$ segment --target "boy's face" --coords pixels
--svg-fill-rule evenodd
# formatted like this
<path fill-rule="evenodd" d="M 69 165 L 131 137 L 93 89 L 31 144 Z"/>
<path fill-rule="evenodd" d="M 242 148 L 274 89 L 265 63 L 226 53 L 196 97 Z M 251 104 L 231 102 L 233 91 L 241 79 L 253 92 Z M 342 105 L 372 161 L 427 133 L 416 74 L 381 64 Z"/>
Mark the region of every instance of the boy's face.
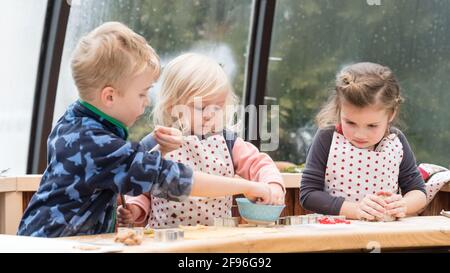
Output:
<path fill-rule="evenodd" d="M 374 149 L 375 146 L 385 135 L 389 124 L 392 120 L 391 115 L 383 108 L 376 105 L 367 106 L 362 108 L 354 106 L 351 104 L 344 101 L 341 105 L 341 120 L 342 130 L 345 137 L 354 146 L 361 149 Z"/>
<path fill-rule="evenodd" d="M 116 119 L 120 121 L 128 127 L 131 127 L 144 112 L 146 107 L 149 105 L 149 92 L 155 80 L 154 78 L 153 71 L 149 66 L 143 72 L 125 82 L 121 91 L 121 94 L 116 96 L 114 100 L 113 112 L 112 116 Z"/>

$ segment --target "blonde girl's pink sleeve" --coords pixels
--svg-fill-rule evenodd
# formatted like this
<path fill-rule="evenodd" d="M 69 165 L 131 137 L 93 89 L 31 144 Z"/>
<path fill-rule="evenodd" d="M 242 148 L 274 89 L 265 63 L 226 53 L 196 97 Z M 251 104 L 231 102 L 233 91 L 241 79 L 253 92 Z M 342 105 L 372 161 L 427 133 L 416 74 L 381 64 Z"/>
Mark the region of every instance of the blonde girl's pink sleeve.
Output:
<path fill-rule="evenodd" d="M 144 223 L 149 215 L 151 208 L 151 201 L 149 196 L 142 194 L 138 196 L 125 196 L 126 203 L 128 204 L 132 204 L 136 205 L 141 208 L 144 213 L 140 215 L 139 215 L 135 221 L 136 224 L 140 224 Z"/>
<path fill-rule="evenodd" d="M 285 193 L 286 191 L 280 172 L 271 158 L 265 153 L 260 152 L 253 144 L 246 142 L 241 138 L 237 137 L 233 148 L 232 155 L 235 173 L 241 177 L 248 180 L 266 183 L 274 183 L 279 184 Z"/>

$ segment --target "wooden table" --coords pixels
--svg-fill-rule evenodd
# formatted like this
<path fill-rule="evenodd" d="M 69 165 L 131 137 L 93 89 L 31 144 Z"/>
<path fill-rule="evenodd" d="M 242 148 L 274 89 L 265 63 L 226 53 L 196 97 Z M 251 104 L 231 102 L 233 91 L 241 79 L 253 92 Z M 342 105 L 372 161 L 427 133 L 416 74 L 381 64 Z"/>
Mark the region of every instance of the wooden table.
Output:
<path fill-rule="evenodd" d="M 0 178 L 0 234 L 16 234 L 18 226 L 24 210 L 27 206 L 33 194 L 38 188 L 40 183 L 41 175 L 24 175 L 24 176 Z M 282 211 L 281 216 L 296 215 L 303 215 L 309 213 L 302 208 L 299 202 L 299 190 L 301 174 L 285 173 L 281 173 L 287 189 L 286 198 L 286 208 Z M 438 215 L 441 209 L 450 210 L 450 184 L 446 184 L 422 214 L 428 216 Z M 232 208 L 233 215 L 238 216 L 237 204 L 236 206 Z"/>
<path fill-rule="evenodd" d="M 7 243 L 14 244 L 15 248 L 25 252 L 28 246 L 33 251 L 38 251 L 37 245 L 42 246 L 42 251 L 65 252 L 81 251 L 72 247 L 81 243 L 93 243 L 101 247 L 98 252 L 188 252 L 236 252 L 253 253 L 276 252 L 304 252 L 373 251 L 382 251 L 392 249 L 404 249 L 438 247 L 450 247 L 450 218 L 439 216 L 421 216 L 406 218 L 396 222 L 384 223 L 378 223 L 355 221 L 348 225 L 344 224 L 336 225 L 310 225 L 270 227 L 251 227 L 229 228 L 210 227 L 203 229 L 185 231 L 185 239 L 181 241 L 164 243 L 155 241 L 147 234 L 142 244 L 138 246 L 124 246 L 113 242 L 113 234 L 61 238 L 57 239 L 43 239 L 24 237 L 18 237 L 14 242 L 14 236 L 0 235 L 0 252 L 7 251 Z"/>

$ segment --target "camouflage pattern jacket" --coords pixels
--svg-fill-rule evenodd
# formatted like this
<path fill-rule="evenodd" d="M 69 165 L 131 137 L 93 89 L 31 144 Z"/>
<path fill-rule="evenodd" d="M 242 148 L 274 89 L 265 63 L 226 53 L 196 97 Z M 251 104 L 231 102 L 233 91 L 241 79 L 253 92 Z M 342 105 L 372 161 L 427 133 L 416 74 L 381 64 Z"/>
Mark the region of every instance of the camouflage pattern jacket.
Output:
<path fill-rule="evenodd" d="M 156 142 L 148 137 L 140 143 L 127 142 L 128 130 L 123 124 L 84 101 L 74 102 L 59 120 L 49 136 L 47 144 L 48 152 L 48 163 L 38 190 L 31 200 L 20 223 L 18 235 L 45 237 L 57 237 L 106 233 L 114 231 L 115 222 L 116 200 L 119 193 L 134 196 L 147 192 L 155 196 L 175 201 L 184 201 L 191 192 L 193 171 L 184 165 L 163 159 L 160 152 L 147 152 Z"/>

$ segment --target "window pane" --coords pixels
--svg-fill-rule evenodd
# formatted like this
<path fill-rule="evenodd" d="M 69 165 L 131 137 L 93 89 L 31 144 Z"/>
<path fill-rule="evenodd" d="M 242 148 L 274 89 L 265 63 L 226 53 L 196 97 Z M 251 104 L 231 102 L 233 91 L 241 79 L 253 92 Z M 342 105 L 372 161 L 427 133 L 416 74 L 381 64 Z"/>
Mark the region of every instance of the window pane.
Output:
<path fill-rule="evenodd" d="M 174 1 L 158 0 L 146 1 L 86 0 L 84 1 L 73 1 L 68 26 L 57 98 L 54 119 L 54 123 L 62 115 L 66 107 L 77 98 L 77 92 L 71 77 L 69 65 L 70 55 L 80 37 L 106 21 L 119 21 L 126 24 L 135 31 L 144 36 L 161 57 L 162 66 L 180 54 L 189 51 L 193 51 L 207 54 L 221 62 L 230 77 L 236 92 L 241 96 L 243 87 L 245 64 L 246 60 L 245 55 L 248 38 L 252 0 L 223 1 L 217 0 L 180 0 Z M 137 140 L 148 133 L 152 125 L 148 117 L 140 120 L 130 131 L 130 139 Z M 158 84 L 152 91 L 153 98 L 158 89 Z"/>
<path fill-rule="evenodd" d="M 419 162 L 428 162 L 448 166 L 450 162 L 450 112 L 447 107 L 450 102 L 450 76 L 450 1 L 431 0 L 427 1 L 413 0 L 401 0 L 379 1 L 381 5 L 376 5 L 377 1 L 343 0 L 339 1 L 329 0 L 281 0 L 277 3 L 271 50 L 266 96 L 273 99 L 280 105 L 280 148 L 270 154 L 277 159 L 301 163 L 305 161 L 307 150 L 315 131 L 313 120 L 321 105 L 325 102 L 337 71 L 345 65 L 355 62 L 368 61 L 379 63 L 389 66 L 399 79 L 406 101 L 403 106 L 401 118 L 404 124 L 401 128 L 406 134 Z"/>
<path fill-rule="evenodd" d="M 26 170 L 28 149 L 37 71 L 42 36 L 47 4 L 47 0 L 10 0 L 8 1 L 0 1 L 0 31 L 1 35 L 0 66 L 0 80 L 2 87 L 0 94 L 0 170 L 8 168 L 12 168 L 8 174 L 24 174 Z"/>

